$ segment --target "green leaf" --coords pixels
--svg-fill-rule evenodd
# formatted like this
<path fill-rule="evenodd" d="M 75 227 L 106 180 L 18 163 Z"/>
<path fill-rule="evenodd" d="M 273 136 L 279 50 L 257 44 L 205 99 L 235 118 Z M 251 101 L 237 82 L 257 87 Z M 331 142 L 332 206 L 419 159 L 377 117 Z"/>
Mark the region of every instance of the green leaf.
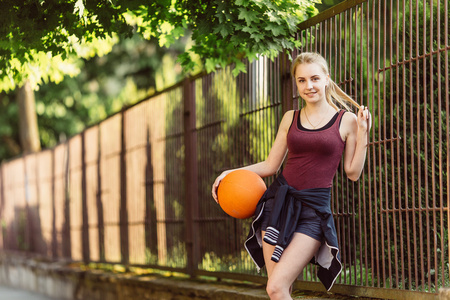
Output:
<path fill-rule="evenodd" d="M 274 23 L 281 24 L 282 22 L 282 20 L 280 18 L 278 13 L 274 11 L 271 11 L 268 13 L 269 21 L 272 23 L 276 22 Z"/>
<path fill-rule="evenodd" d="M 181 26 L 178 26 L 173 29 L 172 34 L 173 35 L 175 39 L 177 39 L 183 36 L 184 36 L 185 32 L 185 28 Z"/>
<path fill-rule="evenodd" d="M 247 7 L 249 4 L 249 0 L 236 0 L 236 5 L 241 6 Z"/>
<path fill-rule="evenodd" d="M 224 36 L 224 38 L 228 36 L 232 31 L 230 30 L 229 26 L 225 25 L 220 25 L 213 31 L 216 33 L 220 33 L 223 38 Z"/>
<path fill-rule="evenodd" d="M 248 27 L 249 26 L 253 23 L 251 22 L 257 23 L 261 22 L 258 16 L 258 12 L 254 11 L 251 11 L 244 8 L 239 8 L 239 12 L 238 19 L 244 19 Z"/>
<path fill-rule="evenodd" d="M 238 60 L 236 61 L 235 62 L 235 66 L 233 70 L 232 71 L 232 75 L 236 77 L 237 76 L 241 73 L 241 72 L 246 73 L 246 67 L 244 63 L 242 61 Z"/>
<path fill-rule="evenodd" d="M 259 33 L 255 34 L 251 34 L 251 36 L 249 36 L 257 42 L 257 43 L 264 39 L 264 35 Z"/>
<path fill-rule="evenodd" d="M 282 26 L 278 26 L 272 23 L 268 23 L 265 28 L 266 30 L 270 30 L 275 37 L 282 35 L 284 35 L 286 31 L 285 30 Z"/>
<path fill-rule="evenodd" d="M 208 58 L 207 60 L 206 58 L 205 66 L 206 70 L 208 73 L 213 72 L 216 70 L 216 64 L 214 60 L 215 59 Z"/>
<path fill-rule="evenodd" d="M 246 26 L 241 30 L 244 32 L 246 32 L 252 34 L 256 32 L 258 32 L 258 28 Z"/>

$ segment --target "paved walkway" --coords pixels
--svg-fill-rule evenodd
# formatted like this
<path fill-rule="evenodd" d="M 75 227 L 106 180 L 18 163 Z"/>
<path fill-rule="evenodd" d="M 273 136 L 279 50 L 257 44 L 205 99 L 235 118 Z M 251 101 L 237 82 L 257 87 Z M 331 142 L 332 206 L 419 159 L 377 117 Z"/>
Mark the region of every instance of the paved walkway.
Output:
<path fill-rule="evenodd" d="M 14 288 L 1 285 L 0 286 L 0 299 L 3 300 L 56 300 L 58 299 L 51 298 L 44 295 L 39 294 Z"/>

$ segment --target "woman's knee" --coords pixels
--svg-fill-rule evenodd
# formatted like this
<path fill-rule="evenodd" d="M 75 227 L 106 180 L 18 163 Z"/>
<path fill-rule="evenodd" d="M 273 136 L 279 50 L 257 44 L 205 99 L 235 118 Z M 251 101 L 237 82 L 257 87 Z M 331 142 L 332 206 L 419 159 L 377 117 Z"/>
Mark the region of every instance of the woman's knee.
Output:
<path fill-rule="evenodd" d="M 286 283 L 281 281 L 273 280 L 269 279 L 266 288 L 267 294 L 269 295 L 270 299 L 278 299 L 290 294 L 290 285 L 286 285 Z"/>

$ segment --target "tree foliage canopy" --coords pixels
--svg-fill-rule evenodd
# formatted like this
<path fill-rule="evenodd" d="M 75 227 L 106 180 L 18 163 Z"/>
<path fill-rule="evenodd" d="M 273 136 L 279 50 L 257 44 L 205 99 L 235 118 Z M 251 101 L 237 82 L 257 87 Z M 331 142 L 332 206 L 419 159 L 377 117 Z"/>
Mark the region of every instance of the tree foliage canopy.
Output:
<path fill-rule="evenodd" d="M 70 55 L 81 56 L 79 44 L 91 46 L 94 53 L 110 51 L 111 47 L 104 46 L 104 41 L 116 36 L 130 36 L 137 31 L 148 39 L 157 39 L 160 45 L 169 46 L 182 36 L 191 34 L 194 45 L 179 57 L 181 63 L 185 71 L 192 71 L 196 66 L 194 57 L 198 55 L 208 72 L 212 71 L 218 66 L 235 63 L 235 75 L 244 69 L 240 59 L 245 58 L 253 59 L 257 54 L 273 56 L 284 48 L 291 49 L 299 45 L 294 36 L 297 25 L 307 17 L 318 13 L 313 4 L 321 0 L 287 0 L 283 1 L 261 0 L 238 0 L 234 1 L 214 0 L 159 0 L 155 1 L 135 0 L 26 0 L 22 1 L 10 0 L 3 0 L 0 15 L 0 33 L 3 39 L 0 43 L 0 90 L 12 89 L 31 74 L 35 75 L 37 83 L 42 79 L 52 81 L 57 80 L 61 74 L 69 74 L 74 68 L 60 68 L 60 62 L 70 62 Z"/>
<path fill-rule="evenodd" d="M 131 103 L 153 88 L 158 89 L 174 81 L 181 74 L 171 58 L 177 56 L 185 72 L 195 72 L 204 68 L 209 72 L 229 64 L 234 64 L 234 75 L 245 70 L 241 58 L 253 59 L 259 54 L 273 57 L 284 48 L 291 49 L 299 45 L 295 38 L 298 23 L 318 12 L 313 6 L 321 0 L 237 0 L 233 1 L 211 0 L 157 0 L 153 1 L 135 0 L 3 0 L 0 12 L 0 34 L 4 37 L 0 41 L 0 142 L 0 159 L 17 155 L 21 152 L 17 120 L 23 117 L 18 113 L 14 90 L 28 80 L 36 90 L 36 111 L 39 121 L 39 137 L 43 146 L 48 147 L 80 131 L 87 125 L 95 123 L 118 110 L 122 105 Z M 164 52 L 160 47 L 171 48 Z"/>

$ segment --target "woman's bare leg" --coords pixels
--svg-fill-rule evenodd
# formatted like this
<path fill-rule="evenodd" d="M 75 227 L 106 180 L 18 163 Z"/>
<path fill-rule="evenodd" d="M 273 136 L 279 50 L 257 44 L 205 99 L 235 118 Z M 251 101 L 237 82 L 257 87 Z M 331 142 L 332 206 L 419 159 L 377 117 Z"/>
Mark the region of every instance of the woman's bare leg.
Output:
<path fill-rule="evenodd" d="M 294 233 L 294 236 L 288 247 L 284 251 L 279 262 L 275 263 L 271 258 L 275 246 L 263 242 L 263 249 L 264 257 L 268 274 L 267 292 L 271 300 L 291 300 L 290 292 L 290 288 L 299 275 L 320 247 L 321 243 L 318 241 L 306 235 L 299 233 Z M 266 232 L 262 232 L 263 236 Z"/>

